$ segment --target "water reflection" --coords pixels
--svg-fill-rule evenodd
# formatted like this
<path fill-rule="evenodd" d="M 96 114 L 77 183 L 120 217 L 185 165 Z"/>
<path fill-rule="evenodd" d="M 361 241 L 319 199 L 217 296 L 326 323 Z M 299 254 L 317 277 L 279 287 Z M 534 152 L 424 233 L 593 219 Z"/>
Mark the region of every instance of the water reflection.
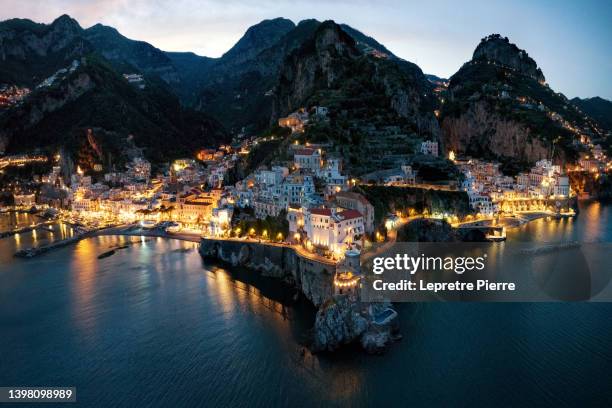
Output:
<path fill-rule="evenodd" d="M 567 241 L 590 242 L 612 242 L 612 219 L 610 218 L 611 206 L 602 204 L 598 202 L 579 203 L 579 214 L 574 218 L 563 218 L 559 219 L 549 218 L 542 218 L 528 223 L 516 228 L 507 229 L 507 236 L 509 241 L 530 242 L 562 242 Z"/>
<path fill-rule="evenodd" d="M 331 355 L 300 354 L 301 344 L 313 324 L 314 310 L 308 303 L 292 299 L 295 292 L 279 283 L 245 270 L 214 266 L 203 262 L 192 243 L 135 237 L 101 237 L 87 240 L 31 260 L 13 259 L 17 241 L 29 246 L 34 238 L 30 233 L 0 241 L 0 326 L 3 335 L 0 344 L 0 384 L 48 384 L 62 382 L 77 386 L 82 404 L 105 406 L 156 406 L 249 405 L 255 406 L 402 405 L 433 406 L 477 402 L 493 407 L 501 392 L 509 406 L 526 406 L 564 401 L 576 406 L 590 397 L 609 393 L 609 369 L 602 362 L 612 360 L 612 333 L 609 326 L 610 306 L 581 304 L 561 305 L 537 304 L 399 304 L 403 341 L 394 345 L 386 356 L 370 357 L 352 349 Z M 576 220 L 541 220 L 517 230 L 514 238 L 534 241 L 559 234 L 565 239 L 611 240 L 608 208 L 587 206 Z M 106 258 L 98 259 L 98 255 L 120 245 L 129 245 Z M 55 237 L 70 234 L 68 226 L 55 227 Z M 508 248 L 496 246 L 491 256 L 500 257 Z M 443 379 L 444 384 L 435 395 L 428 391 Z M 38 229 L 37 238 L 40 244 L 48 232 Z M 589 226 L 594 219 L 601 221 L 597 229 Z M 574 375 L 566 375 L 570 366 Z"/>

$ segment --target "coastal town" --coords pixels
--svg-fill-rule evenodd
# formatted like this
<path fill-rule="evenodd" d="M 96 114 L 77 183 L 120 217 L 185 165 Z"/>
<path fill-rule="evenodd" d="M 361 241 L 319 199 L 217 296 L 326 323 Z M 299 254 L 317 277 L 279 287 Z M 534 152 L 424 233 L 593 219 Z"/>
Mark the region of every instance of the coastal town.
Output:
<path fill-rule="evenodd" d="M 534 4 L 448 5 L 326 2 L 272 2 L 193 5 L 181 2 L 81 2 L 62 0 L 39 8 L 15 2 L 0 22 L 0 320 L 3 331 L 0 403 L 10 390 L 27 394 L 10 401 L 40 402 L 34 393 L 70 391 L 70 400 L 50 398 L 46 402 L 76 402 L 88 406 L 378 406 L 533 405 L 570 406 L 593 400 L 603 407 L 610 388 L 600 361 L 609 360 L 612 342 L 605 303 L 612 300 L 609 257 L 612 234 L 612 98 L 605 62 L 609 47 L 607 3 L 555 6 Z"/>
<path fill-rule="evenodd" d="M 423 98 L 431 98 L 431 112 L 407 125 L 402 117 L 408 114 L 394 106 L 378 111 L 368 99 L 352 105 L 351 89 L 339 91 L 341 103 L 332 98 L 284 111 L 290 113 L 258 127 L 232 126 L 206 140 L 201 122 L 196 133 L 202 138 L 188 148 L 184 138 L 179 154 L 164 154 L 159 144 L 184 121 L 178 120 L 151 140 L 134 132 L 115 132 L 112 125 L 74 127 L 64 144 L 9 146 L 0 137 L 0 199 L 2 213 L 29 212 L 40 219 L 27 225 L 15 225 L 0 233 L 2 238 L 47 229 L 54 223 L 72 226 L 74 233 L 19 248 L 15 256 L 29 258 L 96 235 L 125 235 L 173 238 L 199 243 L 201 255 L 262 272 L 290 282 L 317 308 L 339 295 L 348 302 L 342 307 L 363 317 L 374 332 L 362 335 L 367 347 L 377 349 L 392 337 L 391 323 L 397 315 L 387 301 L 377 305 L 359 303 L 364 277 L 360 268 L 364 261 L 406 239 L 410 227 L 420 231 L 412 240 L 492 242 L 506 241 L 506 231 L 540 218 L 552 219 L 573 218 L 578 212 L 577 200 L 595 197 L 597 180 L 609 178 L 612 171 L 607 135 L 591 118 L 548 87 L 541 72 L 529 64 L 517 68 L 491 58 L 473 58 L 461 70 L 503 70 L 504 74 L 473 90 L 466 101 L 495 103 L 508 115 L 528 116 L 535 127 L 545 123 L 547 133 L 520 154 L 515 152 L 516 163 L 507 163 L 512 154 L 482 154 L 467 137 L 455 141 L 453 132 L 445 138 L 438 132 L 459 105 L 460 86 L 453 91 L 453 80 L 428 78 Z M 133 113 L 147 110 L 163 96 L 154 77 L 130 68 L 117 75 L 108 73 L 91 58 L 69 58 L 27 87 L 8 84 L 0 85 L 0 112 L 16 113 L 29 102 L 42 98 L 41 110 L 55 103 L 55 95 L 74 91 L 113 83 L 119 93 L 138 105 Z M 386 63 L 392 56 L 361 42 L 365 55 Z M 483 38 L 483 43 L 508 42 L 497 34 Z M 522 81 L 536 81 L 538 92 L 518 86 Z M 276 88 L 265 90 L 264 98 L 275 97 Z M 115 253 L 113 249 L 97 255 L 100 260 Z M 176 105 L 171 111 L 172 121 L 182 108 Z M 187 132 L 177 131 L 172 140 L 187 136 Z M 210 120 L 208 131 L 219 125 Z M 520 50 L 517 59 L 529 58 Z M 105 113 L 112 118 L 115 106 Z M 235 100 L 247 97 L 237 92 Z"/>
<path fill-rule="evenodd" d="M 496 225 L 500 219 L 528 220 L 530 215 L 573 216 L 572 199 L 582 193 L 571 185 L 569 174 L 580 172 L 597 175 L 609 170 L 612 163 L 599 146 L 593 146 L 585 134 L 578 140 L 590 150 L 573 166 L 563 166 L 548 159 L 539 160 L 530 170 L 513 176 L 503 175 L 499 163 L 457 157 L 453 151 L 442 152 L 437 141 L 421 141 L 419 154 L 434 157 L 445 156 L 461 172 L 458 180 L 434 184 L 423 181 L 410 165 L 399 162 L 396 167 L 361 176 L 346 173 L 343 167 L 343 158 L 328 153 L 326 144 L 300 143 L 300 137 L 311 124 L 328 120 L 327 107 L 315 106 L 301 109 L 278 121 L 278 127 L 290 129 L 289 143 L 280 156 L 285 159 L 258 167 L 241 179 L 232 181 L 232 175 L 241 161 L 260 145 L 274 141 L 275 136 L 246 137 L 242 135 L 232 144 L 197 151 L 192 158 L 174 160 L 154 173 L 152 164 L 141 155 L 134 155 L 122 171 L 105 172 L 101 165 L 95 165 L 86 172 L 78 165 L 71 173 L 59 153 L 51 157 L 40 154 L 28 154 L 0 157 L 0 171 L 39 164 L 47 165 L 52 171 L 4 187 L 3 193 L 11 195 L 14 209 L 42 208 L 62 219 L 89 229 L 121 225 L 136 225 L 142 229 L 154 229 L 169 234 L 191 234 L 195 236 L 272 242 L 299 247 L 304 253 L 338 262 L 343 260 L 347 251 L 361 251 L 375 243 L 389 240 L 388 232 L 414 218 L 442 219 L 453 225 Z M 363 185 L 465 192 L 470 210 L 468 214 L 457 214 L 452 207 L 436 212 L 426 209 L 400 208 L 377 217 L 374 206 L 357 188 Z M 142 78 L 125 78 L 129 81 L 134 80 L 140 85 Z M 501 232 L 493 240 L 504 238 Z"/>

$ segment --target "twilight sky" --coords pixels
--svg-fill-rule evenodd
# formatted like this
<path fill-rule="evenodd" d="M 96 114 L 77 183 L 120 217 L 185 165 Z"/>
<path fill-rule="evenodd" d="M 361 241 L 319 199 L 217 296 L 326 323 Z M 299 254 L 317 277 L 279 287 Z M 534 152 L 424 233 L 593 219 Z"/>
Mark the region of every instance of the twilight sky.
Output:
<path fill-rule="evenodd" d="M 398 56 L 418 64 L 426 72 L 449 78 L 469 58 L 481 38 L 490 33 L 500 33 L 528 52 L 542 69 L 551 87 L 570 98 L 576 96 L 584 97 L 599 96 L 612 100 L 612 0 L 556 0 L 509 0 L 455 1 L 450 0 L 410 1 L 380 0 L 375 1 L 353 0 L 328 1 L 322 0 L 257 0 L 48 0 L 44 1 L 20 0 L 0 0 L 0 20 L 17 17 L 48 23 L 61 14 L 69 14 L 85 28 L 99 22 L 116 28 L 127 37 L 146 41 L 163 50 L 192 51 L 201 55 L 216 57 L 228 50 L 250 26 L 264 19 L 282 16 L 297 22 L 305 18 L 330 19 L 347 24 L 375 38 Z"/>

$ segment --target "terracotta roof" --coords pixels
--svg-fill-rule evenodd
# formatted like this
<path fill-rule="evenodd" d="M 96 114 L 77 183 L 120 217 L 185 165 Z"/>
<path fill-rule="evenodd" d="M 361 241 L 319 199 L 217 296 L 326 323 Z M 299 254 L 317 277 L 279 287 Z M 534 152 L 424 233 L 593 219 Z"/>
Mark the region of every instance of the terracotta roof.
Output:
<path fill-rule="evenodd" d="M 350 209 L 340 212 L 339 214 L 344 220 L 357 218 L 362 217 L 362 214 L 357 210 Z"/>
<path fill-rule="evenodd" d="M 362 195 L 358 193 L 352 192 L 339 192 L 334 195 L 338 198 L 345 198 L 350 199 L 357 200 L 364 204 L 370 204 L 368 200 Z"/>
<path fill-rule="evenodd" d="M 316 150 L 312 149 L 298 149 L 300 150 L 296 150 L 294 154 L 297 155 L 309 156 L 314 154 Z"/>
<path fill-rule="evenodd" d="M 312 208 L 314 209 L 310 209 L 310 213 L 313 214 L 318 215 L 331 216 L 332 212 L 331 209 L 327 208 Z"/>
<path fill-rule="evenodd" d="M 210 202 L 194 201 L 187 201 L 186 200 L 185 205 L 189 205 L 206 206 L 210 206 L 211 204 Z"/>

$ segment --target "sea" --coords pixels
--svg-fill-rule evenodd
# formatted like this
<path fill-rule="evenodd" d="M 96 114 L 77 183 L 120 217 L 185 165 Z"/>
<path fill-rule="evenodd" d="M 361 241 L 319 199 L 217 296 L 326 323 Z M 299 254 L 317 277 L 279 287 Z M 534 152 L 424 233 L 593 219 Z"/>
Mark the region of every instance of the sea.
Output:
<path fill-rule="evenodd" d="M 14 258 L 16 250 L 73 235 L 70 225 L 58 224 L 48 229 L 0 239 L 0 386 L 76 386 L 77 406 L 98 407 L 235 407 L 403 406 L 420 407 L 454 406 L 529 407 L 612 406 L 612 303 L 405 303 L 397 305 L 403 339 L 391 345 L 384 355 L 368 355 L 352 345 L 334 353 L 312 354 L 305 348 L 314 322 L 315 308 L 305 300 L 294 300 L 295 291 L 277 281 L 246 270 L 225 268 L 202 260 L 195 243 L 159 238 L 108 236 L 90 238 L 32 259 Z M 541 219 L 508 231 L 508 242 L 612 242 L 612 206 L 595 202 L 582 204 L 576 219 Z M 37 222 L 32 214 L 0 214 L 0 231 Z M 114 254 L 98 259 L 98 255 L 115 249 Z"/>

